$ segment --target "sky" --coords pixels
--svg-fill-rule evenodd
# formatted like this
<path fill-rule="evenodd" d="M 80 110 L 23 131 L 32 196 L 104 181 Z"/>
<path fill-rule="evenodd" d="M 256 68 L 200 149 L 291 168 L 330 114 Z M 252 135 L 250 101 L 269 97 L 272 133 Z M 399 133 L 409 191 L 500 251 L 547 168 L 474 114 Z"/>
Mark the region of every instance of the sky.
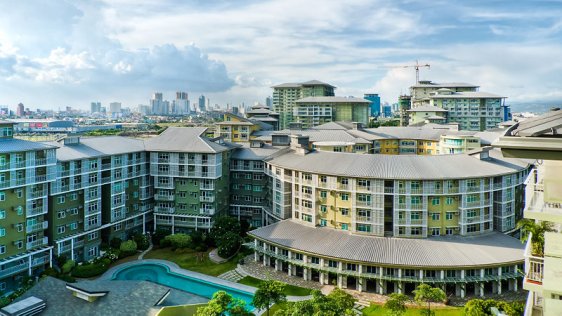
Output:
<path fill-rule="evenodd" d="M 193 103 L 202 93 L 209 97 L 211 104 L 232 105 L 262 103 L 272 92 L 271 85 L 320 79 L 337 87 L 336 96 L 361 96 L 365 93 L 379 93 L 383 101 L 393 103 L 415 83 L 415 69 L 402 67 L 420 62 L 431 66 L 420 70 L 420 79 L 441 82 L 466 82 L 480 85 L 480 90 L 508 97 L 508 103 L 544 102 L 562 105 L 562 0 L 537 1 L 371 0 L 195 0 L 191 1 L 169 0 L 14 1 L 0 0 L 0 103 L 13 109 L 20 101 L 30 108 L 55 109 L 67 106 L 88 109 L 91 101 L 101 101 L 103 105 L 116 101 L 130 107 L 148 103 L 153 92 L 162 91 L 165 99 L 174 99 L 174 91 L 186 91 Z"/>

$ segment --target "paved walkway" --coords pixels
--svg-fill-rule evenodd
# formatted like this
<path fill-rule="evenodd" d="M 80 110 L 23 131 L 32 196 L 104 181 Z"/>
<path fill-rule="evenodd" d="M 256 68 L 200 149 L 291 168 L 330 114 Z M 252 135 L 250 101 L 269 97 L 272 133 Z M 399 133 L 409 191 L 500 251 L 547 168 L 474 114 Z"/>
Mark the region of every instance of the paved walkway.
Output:
<path fill-rule="evenodd" d="M 152 239 L 149 235 L 149 247 L 145 250 L 138 256 L 138 260 L 143 260 L 144 257 L 146 253 L 147 253 L 153 249 Z"/>
<path fill-rule="evenodd" d="M 233 282 L 237 282 L 241 280 L 244 276 L 237 272 L 237 270 L 230 270 L 218 276 L 218 278 Z"/>
<path fill-rule="evenodd" d="M 209 252 L 209 259 L 213 262 L 219 264 L 226 262 L 229 259 L 225 259 L 219 256 L 218 253 L 218 248 L 215 248 Z"/>
<path fill-rule="evenodd" d="M 253 254 L 244 259 L 245 265 L 238 265 L 237 271 L 243 275 L 245 274 L 261 280 L 272 279 L 296 286 L 320 290 L 323 286 L 318 282 L 310 281 L 306 281 L 301 278 L 293 276 L 288 276 L 286 272 L 277 271 L 270 267 L 264 266 L 260 263 L 254 261 Z"/>

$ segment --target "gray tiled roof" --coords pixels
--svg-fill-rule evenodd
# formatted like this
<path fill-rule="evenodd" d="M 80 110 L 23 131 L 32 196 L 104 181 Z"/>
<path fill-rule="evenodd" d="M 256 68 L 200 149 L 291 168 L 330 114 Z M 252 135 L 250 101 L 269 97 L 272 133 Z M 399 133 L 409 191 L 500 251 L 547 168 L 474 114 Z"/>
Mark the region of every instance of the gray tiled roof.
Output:
<path fill-rule="evenodd" d="M 555 111 L 551 111 L 539 116 L 532 118 L 526 119 L 520 122 L 517 127 L 512 133 L 513 136 L 529 137 L 546 136 L 552 136 L 553 132 L 559 136 L 562 132 L 562 110 Z"/>
<path fill-rule="evenodd" d="M 49 142 L 48 144 L 54 145 L 58 147 L 56 154 L 58 160 L 63 161 L 99 157 L 122 154 L 136 152 L 140 152 L 145 150 L 144 141 L 142 140 L 127 137 L 117 136 L 103 136 L 101 137 L 80 137 L 80 144 L 70 145 L 64 145 L 63 141 L 57 142 Z"/>
<path fill-rule="evenodd" d="M 386 265 L 416 267 L 476 267 L 481 268 L 488 265 L 496 265 L 504 263 L 520 263 L 524 260 L 522 243 L 516 239 L 496 232 L 485 235 L 470 237 L 455 236 L 433 237 L 425 239 L 415 239 L 354 235 L 348 232 L 325 227 L 312 227 L 303 225 L 292 220 L 284 220 L 268 226 L 251 231 L 249 235 L 289 248 L 323 256 L 338 258 L 358 262 L 376 263 Z"/>
<path fill-rule="evenodd" d="M 243 147 L 234 149 L 231 155 L 232 159 L 247 160 L 262 160 L 275 154 L 281 151 L 285 151 L 289 148 L 285 147 L 277 147 L 268 145 L 264 145 L 264 147 L 255 148 L 249 147 L 249 144 L 244 144 Z"/>
<path fill-rule="evenodd" d="M 371 102 L 362 98 L 351 97 L 331 96 L 317 96 L 315 97 L 307 97 L 294 101 L 297 103 L 316 103 L 320 102 L 327 103 L 359 103 L 370 104 Z"/>
<path fill-rule="evenodd" d="M 445 88 L 462 87 L 466 88 L 468 87 L 473 88 L 477 88 L 480 86 L 467 83 L 458 82 L 444 83 L 435 83 L 433 82 L 429 84 L 423 84 L 421 83 L 413 85 L 412 87 L 431 88 Z"/>
<path fill-rule="evenodd" d="M 207 153 L 218 153 L 228 150 L 229 148 L 216 143 L 209 140 L 201 135 L 206 131 L 207 127 L 170 127 L 159 135 L 144 142 L 147 151 L 180 152 Z"/>
<path fill-rule="evenodd" d="M 423 105 L 425 106 L 421 106 L 415 107 L 407 111 L 408 112 L 447 112 L 449 111 L 439 107 L 428 105 Z"/>
<path fill-rule="evenodd" d="M 363 178 L 388 179 L 403 179 L 426 180 L 475 178 L 501 175 L 520 171 L 528 166 L 528 162 L 518 159 L 512 159 L 502 158 L 500 150 L 490 150 L 490 160 L 481 160 L 477 157 L 466 154 L 425 156 L 413 155 L 382 155 L 378 154 L 368 155 L 314 151 L 303 156 L 292 152 L 267 160 L 273 165 L 295 170 L 314 173 Z"/>
<path fill-rule="evenodd" d="M 109 291 L 106 295 L 93 302 L 88 302 L 84 300 L 73 296 L 70 290 L 66 289 L 66 282 L 50 277 L 46 277 L 19 298 L 18 301 L 26 298 L 32 296 L 38 297 L 46 302 L 46 308 L 40 315 L 45 316 L 74 315 L 86 316 L 105 315 L 119 316 L 140 315 L 147 315 L 155 306 L 171 289 L 154 283 L 143 281 L 83 281 L 71 284 L 74 286 L 91 290 L 98 292 L 103 291 Z"/>
<path fill-rule="evenodd" d="M 474 91 L 464 91 L 462 92 L 453 92 L 453 94 L 440 94 L 430 95 L 429 99 L 430 98 L 437 99 L 443 98 L 447 99 L 454 98 L 507 98 L 502 96 L 486 92 Z"/>
<path fill-rule="evenodd" d="M 54 148 L 56 147 L 50 144 L 30 141 L 13 138 L 0 138 L 0 153 L 18 152 L 38 150 L 42 150 L 47 149 Z"/>

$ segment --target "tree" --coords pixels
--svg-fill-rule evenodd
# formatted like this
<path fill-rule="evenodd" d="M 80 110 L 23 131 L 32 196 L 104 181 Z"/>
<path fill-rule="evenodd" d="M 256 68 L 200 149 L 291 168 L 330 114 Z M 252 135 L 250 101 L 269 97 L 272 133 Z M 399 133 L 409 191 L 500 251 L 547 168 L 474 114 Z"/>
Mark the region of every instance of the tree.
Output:
<path fill-rule="evenodd" d="M 465 305 L 464 310 L 464 314 L 467 316 L 485 316 L 492 315 L 491 310 L 492 307 L 496 307 L 499 310 L 510 316 L 516 316 L 523 315 L 525 306 L 523 303 L 517 302 L 512 302 L 500 301 L 492 299 L 483 300 L 481 299 L 473 299 L 468 301 Z"/>
<path fill-rule="evenodd" d="M 544 256 L 544 242 L 545 244 L 544 235 L 547 232 L 551 232 L 555 231 L 552 222 L 544 221 L 537 223 L 533 220 L 527 219 L 522 219 L 517 223 L 517 227 L 521 229 L 522 234 L 521 238 L 523 242 L 526 242 L 529 236 L 529 233 L 531 233 L 532 253 L 535 255 Z"/>
<path fill-rule="evenodd" d="M 388 311 L 388 315 L 391 316 L 400 316 L 404 315 L 406 311 L 406 307 L 405 303 L 409 300 L 408 296 L 405 295 L 400 293 L 392 293 L 391 295 L 390 293 L 390 298 L 385 302 L 384 306 Z"/>
<path fill-rule="evenodd" d="M 246 303 L 242 300 L 234 298 L 229 294 L 223 291 L 219 291 L 213 294 L 212 299 L 208 302 L 206 306 L 198 308 L 196 312 L 196 316 L 222 316 L 226 315 L 235 316 L 249 316 L 253 314 L 246 310 Z"/>
<path fill-rule="evenodd" d="M 326 297 L 333 307 L 332 308 L 336 315 L 345 315 L 350 313 L 356 301 L 353 296 L 341 289 L 337 287 L 331 292 Z"/>
<path fill-rule="evenodd" d="M 427 309 L 424 310 L 423 314 L 430 316 L 434 314 L 431 310 L 431 302 L 442 302 L 446 300 L 446 295 L 442 289 L 438 288 L 434 288 L 427 284 L 420 284 L 417 289 L 413 291 L 415 295 L 414 300 L 420 304 L 427 303 Z"/>
<path fill-rule="evenodd" d="M 189 247 L 191 244 L 191 238 L 188 234 L 179 233 L 177 234 L 169 235 L 164 238 L 160 243 L 161 247 L 171 246 L 173 250 L 174 249 L 181 249 Z"/>
<path fill-rule="evenodd" d="M 241 231 L 240 223 L 236 218 L 228 216 L 222 216 L 215 219 L 213 226 L 209 232 L 209 236 L 217 245 L 220 243 L 220 239 L 228 232 L 231 232 L 240 235 Z"/>
<path fill-rule="evenodd" d="M 237 252 L 240 247 L 241 239 L 239 235 L 233 232 L 228 232 L 222 236 L 217 244 L 218 248 L 218 254 L 223 258 L 229 258 Z"/>
<path fill-rule="evenodd" d="M 287 286 L 283 283 L 275 280 L 266 280 L 261 282 L 257 290 L 254 295 L 252 303 L 253 306 L 259 309 L 267 309 L 267 315 L 269 316 L 269 310 L 271 305 L 274 304 L 282 303 L 286 301 L 286 295 L 284 294 L 285 286 Z"/>

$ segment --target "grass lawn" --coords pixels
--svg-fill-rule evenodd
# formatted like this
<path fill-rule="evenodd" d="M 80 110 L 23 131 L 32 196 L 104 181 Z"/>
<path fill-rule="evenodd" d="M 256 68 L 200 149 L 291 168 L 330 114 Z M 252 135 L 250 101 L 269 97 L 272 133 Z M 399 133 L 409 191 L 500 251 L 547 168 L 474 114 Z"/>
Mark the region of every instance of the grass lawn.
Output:
<path fill-rule="evenodd" d="M 311 290 L 311 289 L 296 286 L 287 284 L 285 288 L 285 294 L 289 296 L 305 296 L 310 294 Z M 258 287 L 262 280 L 249 276 L 247 276 L 237 282 L 243 284 L 250 286 L 257 287 Z"/>
<path fill-rule="evenodd" d="M 444 307 L 440 308 L 432 308 L 431 310 L 435 312 L 435 316 L 460 316 L 464 315 L 462 307 Z M 376 305 L 374 304 L 364 309 L 363 310 L 363 316 L 371 316 L 386 315 L 387 311 L 382 305 Z M 404 316 L 416 316 L 420 315 L 420 308 L 408 308 Z"/>
<path fill-rule="evenodd" d="M 178 251 L 173 251 L 169 248 L 158 248 L 147 253 L 144 258 L 151 259 L 161 259 L 171 261 L 179 265 L 181 268 L 209 275 L 213 276 L 217 276 L 225 272 L 235 269 L 239 260 L 245 256 L 240 253 L 225 263 L 217 264 L 211 261 L 208 256 L 209 251 L 203 252 L 199 252 L 189 249 Z"/>
<path fill-rule="evenodd" d="M 186 316 L 195 315 L 197 308 L 207 305 L 205 304 L 195 304 L 191 305 L 187 305 L 173 306 L 164 307 L 158 312 L 157 316 Z"/>

